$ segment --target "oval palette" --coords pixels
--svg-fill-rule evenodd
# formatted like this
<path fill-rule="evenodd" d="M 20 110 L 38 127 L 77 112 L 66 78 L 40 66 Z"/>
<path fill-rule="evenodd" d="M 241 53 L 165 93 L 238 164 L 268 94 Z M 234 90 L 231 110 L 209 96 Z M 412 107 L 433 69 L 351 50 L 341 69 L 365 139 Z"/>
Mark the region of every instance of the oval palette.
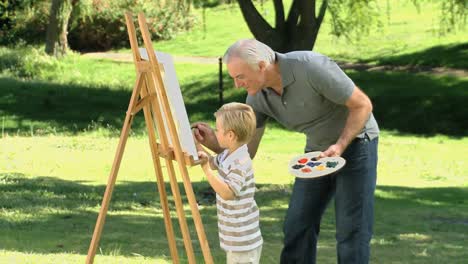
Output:
<path fill-rule="evenodd" d="M 303 154 L 292 158 L 289 163 L 289 172 L 293 175 L 300 178 L 313 178 L 317 177 L 324 176 L 334 173 L 343 168 L 346 163 L 345 159 L 341 157 L 328 157 L 317 159 L 321 152 L 317 151 Z"/>

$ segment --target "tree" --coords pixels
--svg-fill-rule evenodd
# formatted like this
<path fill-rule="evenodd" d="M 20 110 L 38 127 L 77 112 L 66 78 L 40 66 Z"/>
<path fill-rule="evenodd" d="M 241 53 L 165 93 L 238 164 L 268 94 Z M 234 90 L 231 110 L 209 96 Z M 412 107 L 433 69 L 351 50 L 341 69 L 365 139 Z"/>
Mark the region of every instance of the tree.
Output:
<path fill-rule="evenodd" d="M 266 21 L 253 4 L 253 1 L 247 0 L 238 0 L 239 5 L 245 20 L 250 30 L 256 39 L 265 43 L 275 50 L 282 52 L 293 50 L 307 49 L 311 50 L 313 47 L 327 8 L 328 0 L 323 0 L 319 7 L 317 13 L 315 0 L 293 0 L 287 19 L 285 19 L 285 12 L 282 0 L 274 0 L 275 16 L 275 27 L 273 27 Z"/>
<path fill-rule="evenodd" d="M 70 17 L 72 9 L 72 0 L 52 0 L 50 11 L 49 22 L 47 29 L 46 38 L 46 43 L 45 50 L 47 54 L 57 56 L 57 57 L 65 55 L 68 49 L 68 42 L 67 38 L 68 30 L 68 24 Z"/>
<path fill-rule="evenodd" d="M 250 30 L 256 39 L 263 42 L 271 47 L 275 50 L 281 52 L 296 50 L 312 50 L 327 10 L 331 16 L 332 32 L 335 36 L 344 36 L 350 38 L 352 33 L 357 33 L 358 36 L 364 34 L 369 33 L 370 26 L 381 23 L 379 17 L 381 13 L 378 4 L 378 0 L 293 0 L 287 17 L 285 17 L 285 8 L 282 0 L 273 0 L 275 12 L 275 27 L 271 26 L 260 13 L 251 0 L 237 0 L 244 18 Z M 457 24 L 465 25 L 466 21 L 466 0 L 446 0 L 441 3 L 441 30 L 449 31 L 454 28 Z M 411 0 L 418 7 L 418 0 Z M 387 0 L 387 9 L 390 4 Z"/>

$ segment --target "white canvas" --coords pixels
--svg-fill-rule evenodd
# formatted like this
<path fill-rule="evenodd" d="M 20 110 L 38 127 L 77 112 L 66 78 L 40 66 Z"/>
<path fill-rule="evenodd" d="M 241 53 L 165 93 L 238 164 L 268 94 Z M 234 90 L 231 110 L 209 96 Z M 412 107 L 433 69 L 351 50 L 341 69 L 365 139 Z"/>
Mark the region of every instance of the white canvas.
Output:
<path fill-rule="evenodd" d="M 164 69 L 163 82 L 169 102 L 176 126 L 179 139 L 183 151 L 192 156 L 195 161 L 199 160 L 189 121 L 176 73 L 172 56 L 166 53 L 158 52 L 155 51 L 156 57 L 159 63 L 163 65 Z M 142 48 L 139 49 L 142 59 L 149 60 L 146 49 Z M 163 116 L 165 129 L 167 134 L 169 135 L 168 125 L 164 115 Z M 169 143 L 172 147 L 172 143 L 169 137 L 170 142 Z M 164 112 L 162 108 L 160 112 Z"/>

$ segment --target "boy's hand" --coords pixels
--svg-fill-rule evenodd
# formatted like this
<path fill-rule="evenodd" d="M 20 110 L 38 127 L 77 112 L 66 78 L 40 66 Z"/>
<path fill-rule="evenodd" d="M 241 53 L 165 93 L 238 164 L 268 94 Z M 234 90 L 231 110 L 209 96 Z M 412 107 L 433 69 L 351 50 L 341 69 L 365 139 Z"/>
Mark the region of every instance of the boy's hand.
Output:
<path fill-rule="evenodd" d="M 204 168 L 210 164 L 208 164 L 209 158 L 210 156 L 204 151 L 198 151 L 198 155 L 201 162 L 201 163 L 202 168 Z"/>
<path fill-rule="evenodd" d="M 198 153 L 199 158 L 206 161 L 208 160 L 209 156 L 205 151 L 199 150 Z"/>

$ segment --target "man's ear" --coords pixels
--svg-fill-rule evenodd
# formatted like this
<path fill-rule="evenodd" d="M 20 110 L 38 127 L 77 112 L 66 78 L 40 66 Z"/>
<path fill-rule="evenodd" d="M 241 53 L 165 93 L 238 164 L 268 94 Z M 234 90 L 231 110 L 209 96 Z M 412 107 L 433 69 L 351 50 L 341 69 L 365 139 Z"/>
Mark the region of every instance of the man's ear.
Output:
<path fill-rule="evenodd" d="M 258 63 L 259 69 L 260 71 L 264 71 L 266 68 L 266 62 L 265 61 L 261 61 Z"/>

